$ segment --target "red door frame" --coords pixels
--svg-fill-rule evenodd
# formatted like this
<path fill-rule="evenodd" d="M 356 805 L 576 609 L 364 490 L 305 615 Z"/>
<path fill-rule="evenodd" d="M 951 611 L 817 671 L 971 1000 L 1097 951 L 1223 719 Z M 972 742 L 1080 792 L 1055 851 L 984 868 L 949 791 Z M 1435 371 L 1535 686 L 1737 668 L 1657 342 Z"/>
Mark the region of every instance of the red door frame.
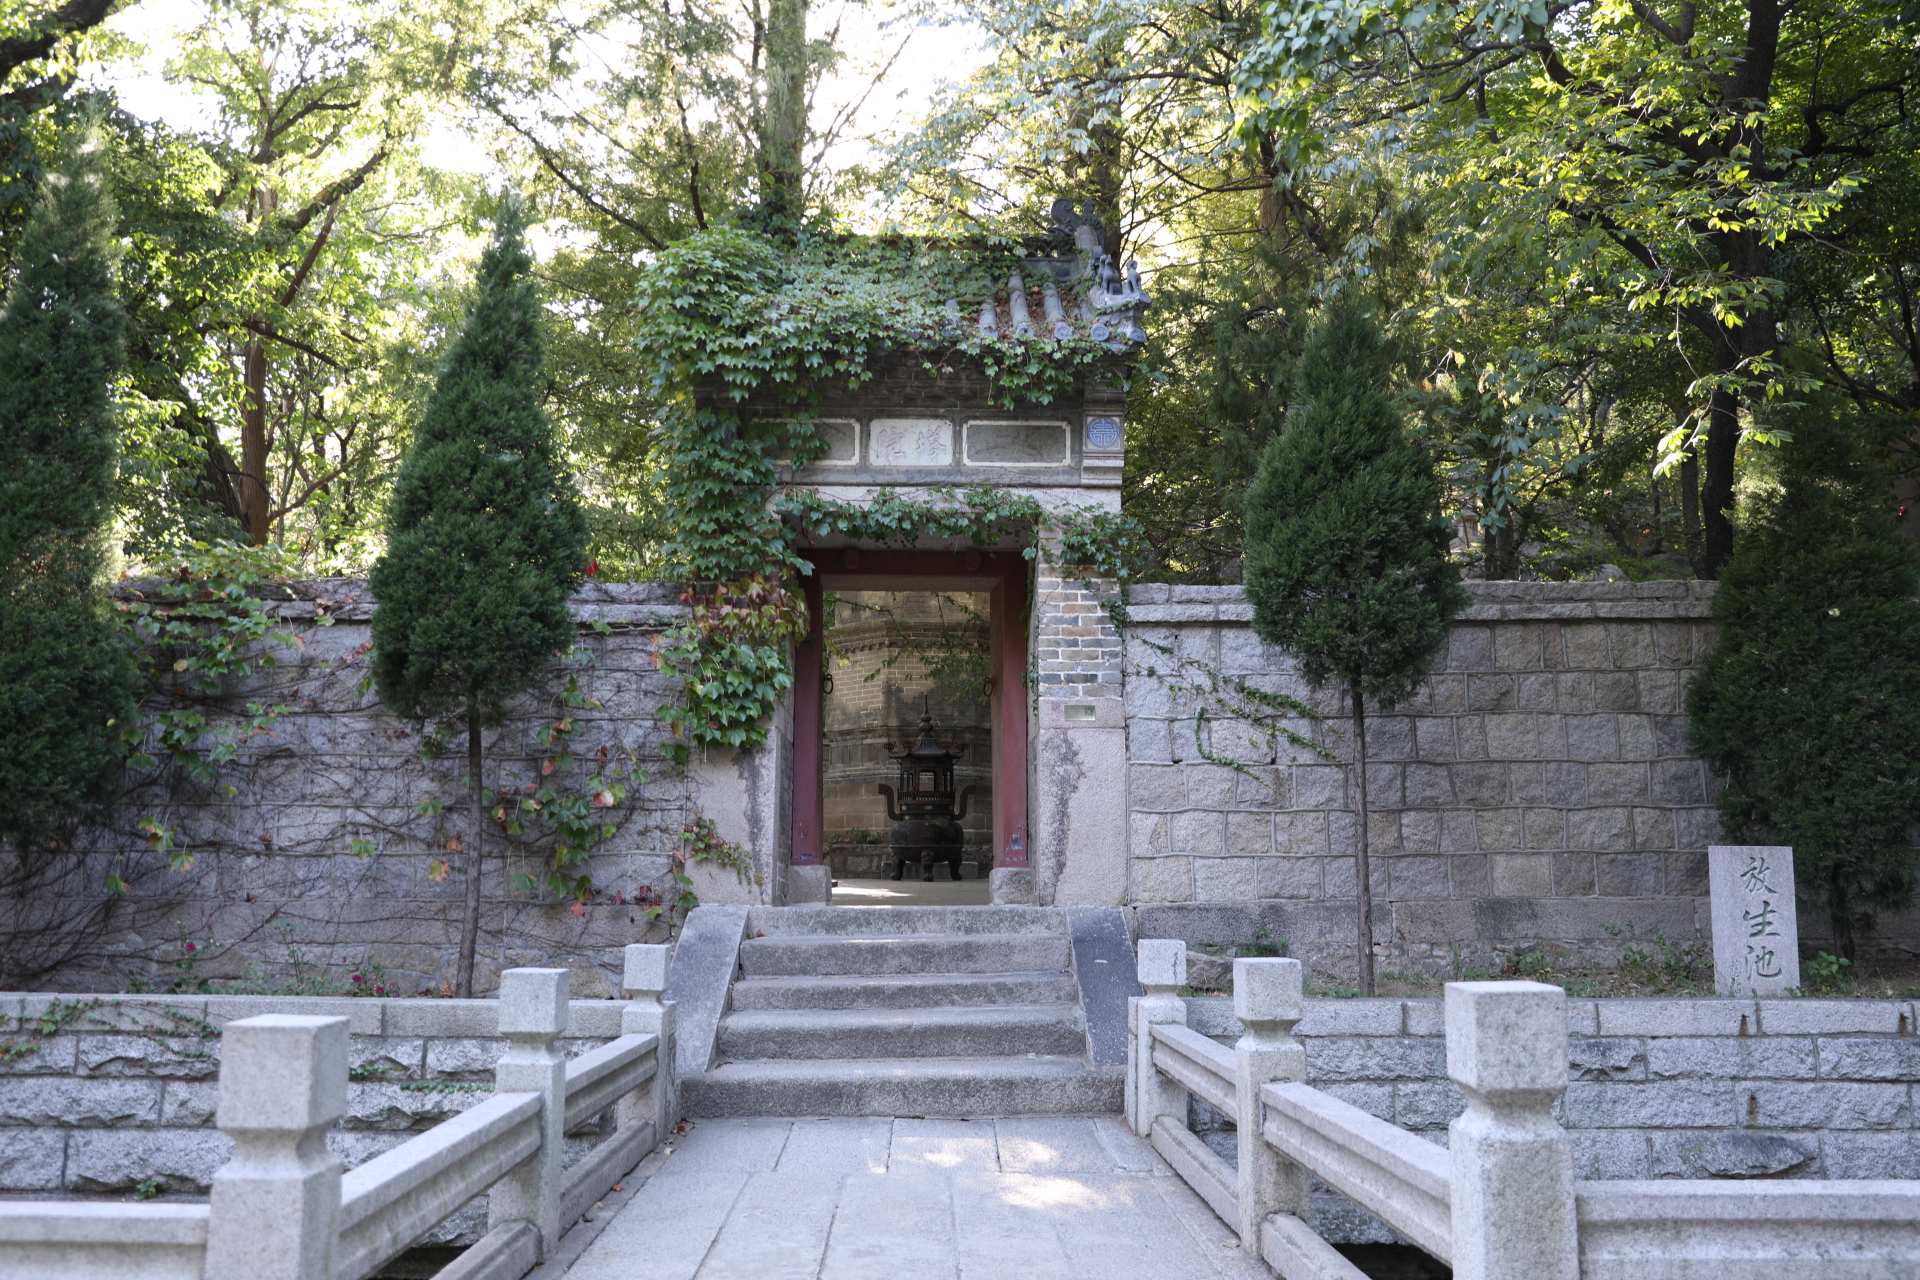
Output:
<path fill-rule="evenodd" d="M 835 590 L 990 590 L 990 666 L 993 682 L 989 711 L 993 743 L 993 833 L 996 869 L 1029 867 L 1026 670 L 1027 666 L 1028 565 L 1021 552 L 954 552 L 831 550 L 802 553 L 816 566 L 803 585 L 810 625 L 807 637 L 795 647 L 793 822 L 790 861 L 793 866 L 818 866 L 824 862 L 822 729 L 823 591 Z"/>

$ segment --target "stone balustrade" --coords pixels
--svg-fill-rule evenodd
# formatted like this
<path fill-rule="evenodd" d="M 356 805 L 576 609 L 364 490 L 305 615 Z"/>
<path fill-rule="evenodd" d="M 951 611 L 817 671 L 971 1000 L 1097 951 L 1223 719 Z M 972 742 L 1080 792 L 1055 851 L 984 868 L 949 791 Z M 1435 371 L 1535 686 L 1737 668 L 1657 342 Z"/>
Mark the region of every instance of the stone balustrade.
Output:
<path fill-rule="evenodd" d="M 1365 1280 L 1318 1230 L 1308 1178 L 1324 1181 L 1406 1240 L 1450 1265 L 1459 1280 L 1625 1280 L 1629 1277 L 1705 1275 L 1737 1259 L 1755 1276 L 1907 1274 L 1920 1263 L 1920 1180 L 1781 1181 L 1757 1184 L 1735 1179 L 1576 1181 L 1573 1141 L 1554 1110 L 1570 1085 L 1569 1004 L 1563 988 L 1524 980 L 1449 983 L 1442 1016 L 1446 1074 L 1465 1099 L 1441 1147 L 1310 1085 L 1309 1052 L 1293 1034 L 1306 1015 L 1298 960 L 1236 959 L 1234 1013 L 1243 1031 L 1231 1050 L 1186 1025 L 1186 1007 L 1175 994 L 1185 960 L 1183 942 L 1144 940 L 1137 967 L 1145 995 L 1130 1000 L 1127 1121 L 1285 1280 Z M 1188 1127 L 1196 1097 L 1231 1120 L 1235 1133 L 1231 1158 Z M 1712 1019 L 1714 1003 L 1745 1005 L 1741 1032 L 1761 1020 L 1755 1001 L 1701 1002 L 1694 1017 Z"/>
<path fill-rule="evenodd" d="M 29 1280 L 365 1280 L 483 1194 L 487 1199 L 488 1231 L 443 1274 L 516 1280 L 552 1253 L 563 1231 L 652 1149 L 677 1120 L 671 1078 L 673 1008 L 663 1000 L 670 949 L 636 944 L 627 948 L 625 986 L 632 999 L 621 1009 L 618 1037 L 569 1061 L 559 1045 L 570 1023 L 567 970 L 514 968 L 503 973 L 494 1029 L 510 1043 L 496 1064 L 492 1096 L 348 1172 L 326 1136 L 348 1111 L 350 1020 L 340 1015 L 267 1013 L 235 1020 L 223 1027 L 216 1123 L 232 1144 L 232 1156 L 214 1174 L 208 1204 L 0 1201 L 0 1274 Z M 570 1169 L 562 1162 L 565 1133 L 604 1114 L 618 1126 Z"/>

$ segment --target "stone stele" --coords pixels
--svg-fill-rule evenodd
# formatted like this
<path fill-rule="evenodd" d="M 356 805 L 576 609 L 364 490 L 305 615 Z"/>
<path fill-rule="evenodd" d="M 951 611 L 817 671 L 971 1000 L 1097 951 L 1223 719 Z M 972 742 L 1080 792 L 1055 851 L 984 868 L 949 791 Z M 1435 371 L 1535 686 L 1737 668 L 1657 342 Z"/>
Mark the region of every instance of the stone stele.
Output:
<path fill-rule="evenodd" d="M 1792 848 L 1781 846 L 1709 846 L 1709 875 L 1716 993 L 1726 996 L 1779 996 L 1801 986 Z"/>

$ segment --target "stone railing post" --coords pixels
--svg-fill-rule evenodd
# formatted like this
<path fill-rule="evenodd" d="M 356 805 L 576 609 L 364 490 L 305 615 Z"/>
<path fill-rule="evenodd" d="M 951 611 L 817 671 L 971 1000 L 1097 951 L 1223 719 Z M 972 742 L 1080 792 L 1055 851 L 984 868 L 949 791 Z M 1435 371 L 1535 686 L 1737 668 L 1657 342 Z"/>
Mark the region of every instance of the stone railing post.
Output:
<path fill-rule="evenodd" d="M 204 1275 L 207 1280 L 330 1280 L 341 1194 L 342 1162 L 326 1148 L 325 1134 L 346 1111 L 349 1034 L 347 1018 L 267 1014 L 236 1021 L 223 1027 L 216 1123 L 235 1142 L 233 1156 L 212 1178 Z"/>
<path fill-rule="evenodd" d="M 1566 992 L 1560 987 L 1522 981 L 1448 983 L 1445 990 L 1447 1073 L 1466 1094 L 1469 1108 L 1450 1125 L 1451 1205 L 1454 1275 L 1460 1280 L 1578 1280 L 1579 1270 L 1570 1138 L 1550 1110 L 1568 1084 Z"/>
<path fill-rule="evenodd" d="M 1304 1048 L 1291 1033 L 1304 1014 L 1302 966 L 1297 959 L 1235 959 L 1233 970 L 1235 1015 L 1246 1028 L 1234 1047 L 1236 1064 L 1239 1230 L 1243 1247 L 1259 1257 L 1261 1226 L 1269 1215 L 1282 1211 L 1312 1223 L 1308 1172 L 1269 1146 L 1262 1133 L 1261 1086 L 1274 1081 L 1305 1082 L 1306 1076 Z"/>
<path fill-rule="evenodd" d="M 566 1104 L 565 1059 L 555 1042 L 568 1026 L 569 973 L 565 969 L 519 968 L 501 973 L 498 1031 L 510 1044 L 496 1067 L 496 1092 L 538 1092 L 544 1096 L 540 1148 L 490 1189 L 489 1229 L 520 1219 L 532 1223 L 540 1233 L 540 1258 L 549 1257 L 559 1241 L 561 1227 L 562 1157 Z"/>
<path fill-rule="evenodd" d="M 660 998 L 667 985 L 673 948 L 668 945 L 629 944 L 625 949 L 624 992 L 629 998 L 622 1012 L 622 1035 L 658 1034 L 657 1071 L 649 1085 L 622 1100 L 616 1110 L 618 1127 L 650 1121 L 656 1125 L 655 1142 L 666 1140 L 677 1122 L 677 1091 L 674 1078 L 674 1005 Z"/>
<path fill-rule="evenodd" d="M 1150 1136 L 1152 1123 L 1160 1115 L 1174 1116 L 1183 1128 L 1187 1120 L 1187 1092 L 1153 1069 L 1151 1026 L 1163 1023 L 1187 1023 L 1186 1004 L 1176 993 L 1186 980 L 1186 944 L 1179 940 L 1141 939 L 1137 947 L 1137 976 L 1147 994 L 1129 998 L 1128 1069 L 1125 1084 L 1126 1119 L 1132 1131 L 1144 1137 Z"/>

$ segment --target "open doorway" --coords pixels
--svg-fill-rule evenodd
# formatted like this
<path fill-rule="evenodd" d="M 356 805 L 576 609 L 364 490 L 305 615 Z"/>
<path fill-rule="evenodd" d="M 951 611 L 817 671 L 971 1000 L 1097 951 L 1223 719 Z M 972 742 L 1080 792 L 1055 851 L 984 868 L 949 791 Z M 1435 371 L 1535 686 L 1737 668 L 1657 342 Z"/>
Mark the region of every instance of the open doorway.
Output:
<path fill-rule="evenodd" d="M 989 903 L 1004 871 L 1019 879 L 1028 867 L 1027 566 L 1019 551 L 905 551 L 846 549 L 810 551 L 815 570 L 804 585 L 813 628 L 796 647 L 791 865 L 787 884 L 814 892 L 838 905 L 968 905 Z M 924 847 L 901 868 L 895 839 L 901 820 L 924 818 L 950 801 L 952 848 L 940 849 L 929 881 Z M 925 846 L 925 829 L 907 844 Z M 894 791 L 892 811 L 882 786 Z"/>
<path fill-rule="evenodd" d="M 823 598 L 822 783 L 824 853 L 834 881 L 834 900 L 841 905 L 974 905 L 989 902 L 985 873 L 992 865 L 993 748 L 991 727 L 990 596 L 986 591 L 829 591 Z"/>

